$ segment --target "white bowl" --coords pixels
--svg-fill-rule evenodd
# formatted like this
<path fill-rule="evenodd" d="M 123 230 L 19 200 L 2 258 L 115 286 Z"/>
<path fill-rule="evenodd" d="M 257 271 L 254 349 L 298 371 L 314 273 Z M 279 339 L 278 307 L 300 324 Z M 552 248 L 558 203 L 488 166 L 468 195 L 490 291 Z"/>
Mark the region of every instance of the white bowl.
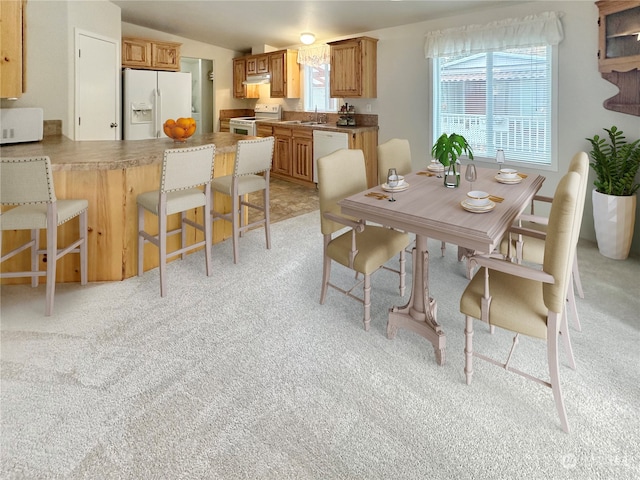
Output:
<path fill-rule="evenodd" d="M 481 191 L 471 191 L 467 193 L 467 204 L 475 206 L 483 206 L 489 204 L 489 193 Z"/>
<path fill-rule="evenodd" d="M 405 181 L 404 180 L 404 176 L 400 175 L 396 175 L 396 179 L 394 180 L 392 176 L 388 181 L 388 186 L 392 188 L 397 187 L 404 185 Z"/>
<path fill-rule="evenodd" d="M 504 168 L 500 170 L 500 175 L 502 178 L 509 179 L 513 179 L 517 178 L 517 173 L 518 173 L 516 169 L 506 168 Z"/>

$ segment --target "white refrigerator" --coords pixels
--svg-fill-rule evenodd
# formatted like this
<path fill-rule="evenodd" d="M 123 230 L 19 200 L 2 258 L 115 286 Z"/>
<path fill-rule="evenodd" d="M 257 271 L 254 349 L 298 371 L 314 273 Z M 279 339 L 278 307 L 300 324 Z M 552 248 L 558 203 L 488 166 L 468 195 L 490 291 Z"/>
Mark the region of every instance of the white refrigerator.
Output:
<path fill-rule="evenodd" d="M 168 119 L 174 119 L 191 116 L 191 72 L 177 72 L 125 69 L 123 73 L 123 140 L 133 140 L 159 138 L 164 137 L 163 124 Z"/>

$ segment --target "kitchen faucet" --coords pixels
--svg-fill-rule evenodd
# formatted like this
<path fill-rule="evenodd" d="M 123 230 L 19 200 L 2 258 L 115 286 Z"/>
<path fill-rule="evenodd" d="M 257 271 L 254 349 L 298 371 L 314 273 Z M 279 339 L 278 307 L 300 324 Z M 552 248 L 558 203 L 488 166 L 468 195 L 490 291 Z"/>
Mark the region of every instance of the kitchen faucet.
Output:
<path fill-rule="evenodd" d="M 318 123 L 318 115 L 317 106 L 315 106 L 315 122 Z"/>

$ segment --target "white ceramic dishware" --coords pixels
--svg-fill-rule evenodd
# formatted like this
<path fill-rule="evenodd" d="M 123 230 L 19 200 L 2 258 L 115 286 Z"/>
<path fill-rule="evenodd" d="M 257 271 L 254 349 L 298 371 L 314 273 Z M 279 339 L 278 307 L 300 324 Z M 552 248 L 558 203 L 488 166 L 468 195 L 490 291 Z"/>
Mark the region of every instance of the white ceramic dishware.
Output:
<path fill-rule="evenodd" d="M 479 191 L 474 191 L 467 192 L 467 198 L 466 202 L 470 205 L 479 207 L 488 205 L 490 200 L 489 199 L 489 195 L 487 192 Z"/>
<path fill-rule="evenodd" d="M 514 179 L 517 177 L 517 173 L 518 173 L 516 169 L 507 168 L 503 168 L 501 169 L 500 170 L 500 175 L 502 178 L 509 179 Z"/>

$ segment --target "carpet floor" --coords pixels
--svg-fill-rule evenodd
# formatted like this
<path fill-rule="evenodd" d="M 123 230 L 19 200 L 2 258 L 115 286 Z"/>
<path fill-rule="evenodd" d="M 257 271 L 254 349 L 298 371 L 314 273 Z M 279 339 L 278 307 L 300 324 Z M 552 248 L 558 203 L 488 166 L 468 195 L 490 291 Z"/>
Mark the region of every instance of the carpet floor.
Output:
<path fill-rule="evenodd" d="M 614 479 L 640 479 L 640 331 L 639 260 L 613 261 L 601 256 L 593 244 L 581 243 L 578 253 L 586 299 L 577 299 L 583 331 L 570 330 L 578 369 L 569 369 L 562 349 L 561 378 L 572 433 L 562 432 L 549 389 L 476 359 L 473 383 L 467 387 L 463 370 L 464 320 L 457 306 L 466 282 L 464 264 L 457 262 L 455 245 L 440 257 L 440 242 L 430 241 L 432 295 L 438 300 L 438 319 L 447 334 L 446 364 L 438 367 L 431 344 L 417 335 L 402 329 L 393 341 L 386 338 L 386 312 L 391 305 L 407 303 L 398 294 L 396 275 L 382 269 L 373 278 L 371 330 L 363 331 L 361 305 L 331 289 L 324 305 L 319 304 L 323 245 L 316 211 L 272 225 L 272 250 L 265 250 L 263 230 L 253 230 L 240 240 L 240 264 L 233 265 L 230 241 L 214 246 L 214 276 L 206 277 L 202 251 L 168 266 L 168 297 L 160 298 L 158 269 L 121 282 L 58 285 L 53 316 L 44 318 L 44 286 L 2 286 L 1 297 L 0 477 L 4 479 Z M 545 347 L 541 341 L 521 338 L 513 366 L 544 377 L 547 373 Z M 474 349 L 505 359 L 512 340 L 507 331 L 490 335 L 485 325 L 475 322 Z M 334 265 L 333 279 L 346 285 L 354 279 L 349 271 Z"/>

